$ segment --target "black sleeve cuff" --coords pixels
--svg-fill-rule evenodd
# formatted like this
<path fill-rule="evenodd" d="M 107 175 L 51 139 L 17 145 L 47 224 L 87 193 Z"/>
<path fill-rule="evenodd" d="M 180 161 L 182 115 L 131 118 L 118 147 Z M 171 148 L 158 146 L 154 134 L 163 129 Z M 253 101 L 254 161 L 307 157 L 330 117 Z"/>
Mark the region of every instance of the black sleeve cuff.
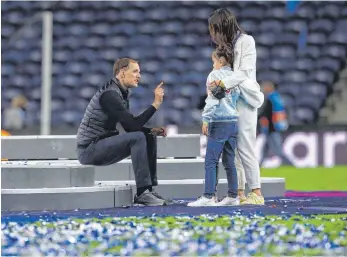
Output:
<path fill-rule="evenodd" d="M 151 134 L 151 129 L 153 128 L 143 127 L 142 127 L 141 131 L 145 133 L 146 134 Z"/>

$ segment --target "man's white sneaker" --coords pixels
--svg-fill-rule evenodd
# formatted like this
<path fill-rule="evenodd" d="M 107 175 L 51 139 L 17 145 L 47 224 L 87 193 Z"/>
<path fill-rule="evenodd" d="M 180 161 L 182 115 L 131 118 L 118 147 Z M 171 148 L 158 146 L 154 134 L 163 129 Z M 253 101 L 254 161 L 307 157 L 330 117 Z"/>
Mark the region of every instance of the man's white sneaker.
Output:
<path fill-rule="evenodd" d="M 231 206 L 240 205 L 240 201 L 238 197 L 234 198 L 226 196 L 224 199 L 219 202 L 215 203 L 214 206 Z"/>
<path fill-rule="evenodd" d="M 196 201 L 195 201 L 188 203 L 187 206 L 192 207 L 210 206 L 214 206 L 215 203 L 216 205 L 217 199 L 218 198 L 214 197 L 210 199 L 204 196 L 199 197 Z"/>

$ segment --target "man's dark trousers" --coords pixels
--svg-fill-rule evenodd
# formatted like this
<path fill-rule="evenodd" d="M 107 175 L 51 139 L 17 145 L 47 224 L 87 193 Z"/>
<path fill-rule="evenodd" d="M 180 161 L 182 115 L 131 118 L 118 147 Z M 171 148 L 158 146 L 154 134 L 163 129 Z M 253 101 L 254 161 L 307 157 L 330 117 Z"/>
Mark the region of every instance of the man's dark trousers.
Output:
<path fill-rule="evenodd" d="M 85 149 L 78 148 L 78 158 L 81 164 L 101 166 L 113 164 L 118 162 L 130 156 L 131 156 L 133 168 L 135 174 L 136 188 L 150 186 L 158 186 L 157 177 L 157 141 L 156 136 L 142 131 L 137 132 L 131 132 L 113 136 L 103 139 L 98 140 L 92 143 Z"/>

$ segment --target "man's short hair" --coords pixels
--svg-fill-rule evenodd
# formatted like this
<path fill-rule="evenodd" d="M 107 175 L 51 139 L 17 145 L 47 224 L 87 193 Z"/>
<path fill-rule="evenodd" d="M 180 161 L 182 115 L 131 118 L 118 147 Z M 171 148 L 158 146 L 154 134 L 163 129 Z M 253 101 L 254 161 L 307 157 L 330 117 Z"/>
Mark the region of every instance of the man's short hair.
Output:
<path fill-rule="evenodd" d="M 140 63 L 136 60 L 131 58 L 120 58 L 114 63 L 113 72 L 114 76 L 118 75 L 121 69 L 126 69 L 128 68 L 130 63 Z"/>

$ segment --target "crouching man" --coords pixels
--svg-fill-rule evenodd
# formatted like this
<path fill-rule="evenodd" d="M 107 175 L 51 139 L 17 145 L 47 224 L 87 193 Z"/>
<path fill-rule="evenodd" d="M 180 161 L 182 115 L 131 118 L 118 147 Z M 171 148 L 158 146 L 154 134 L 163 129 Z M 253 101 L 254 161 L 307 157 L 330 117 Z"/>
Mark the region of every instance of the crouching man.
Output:
<path fill-rule="evenodd" d="M 157 176 L 157 136 L 167 136 L 164 128 L 148 128 L 144 126 L 154 114 L 163 102 L 164 90 L 161 82 L 156 88 L 154 92 L 154 102 L 143 113 L 135 118 L 129 111 L 129 101 L 128 97 L 130 88 L 136 88 L 141 77 L 139 63 L 135 60 L 128 58 L 121 58 L 115 62 L 113 71 L 114 76 L 94 94 L 87 107 L 77 133 L 77 152 L 79 163 L 87 165 L 109 165 L 120 161 L 131 156 L 135 177 L 137 192 L 134 198 L 134 203 L 151 206 L 166 205 L 168 201 L 154 191 L 152 187 L 158 185 Z M 118 121 L 127 133 L 120 134 L 117 128 Z"/>

